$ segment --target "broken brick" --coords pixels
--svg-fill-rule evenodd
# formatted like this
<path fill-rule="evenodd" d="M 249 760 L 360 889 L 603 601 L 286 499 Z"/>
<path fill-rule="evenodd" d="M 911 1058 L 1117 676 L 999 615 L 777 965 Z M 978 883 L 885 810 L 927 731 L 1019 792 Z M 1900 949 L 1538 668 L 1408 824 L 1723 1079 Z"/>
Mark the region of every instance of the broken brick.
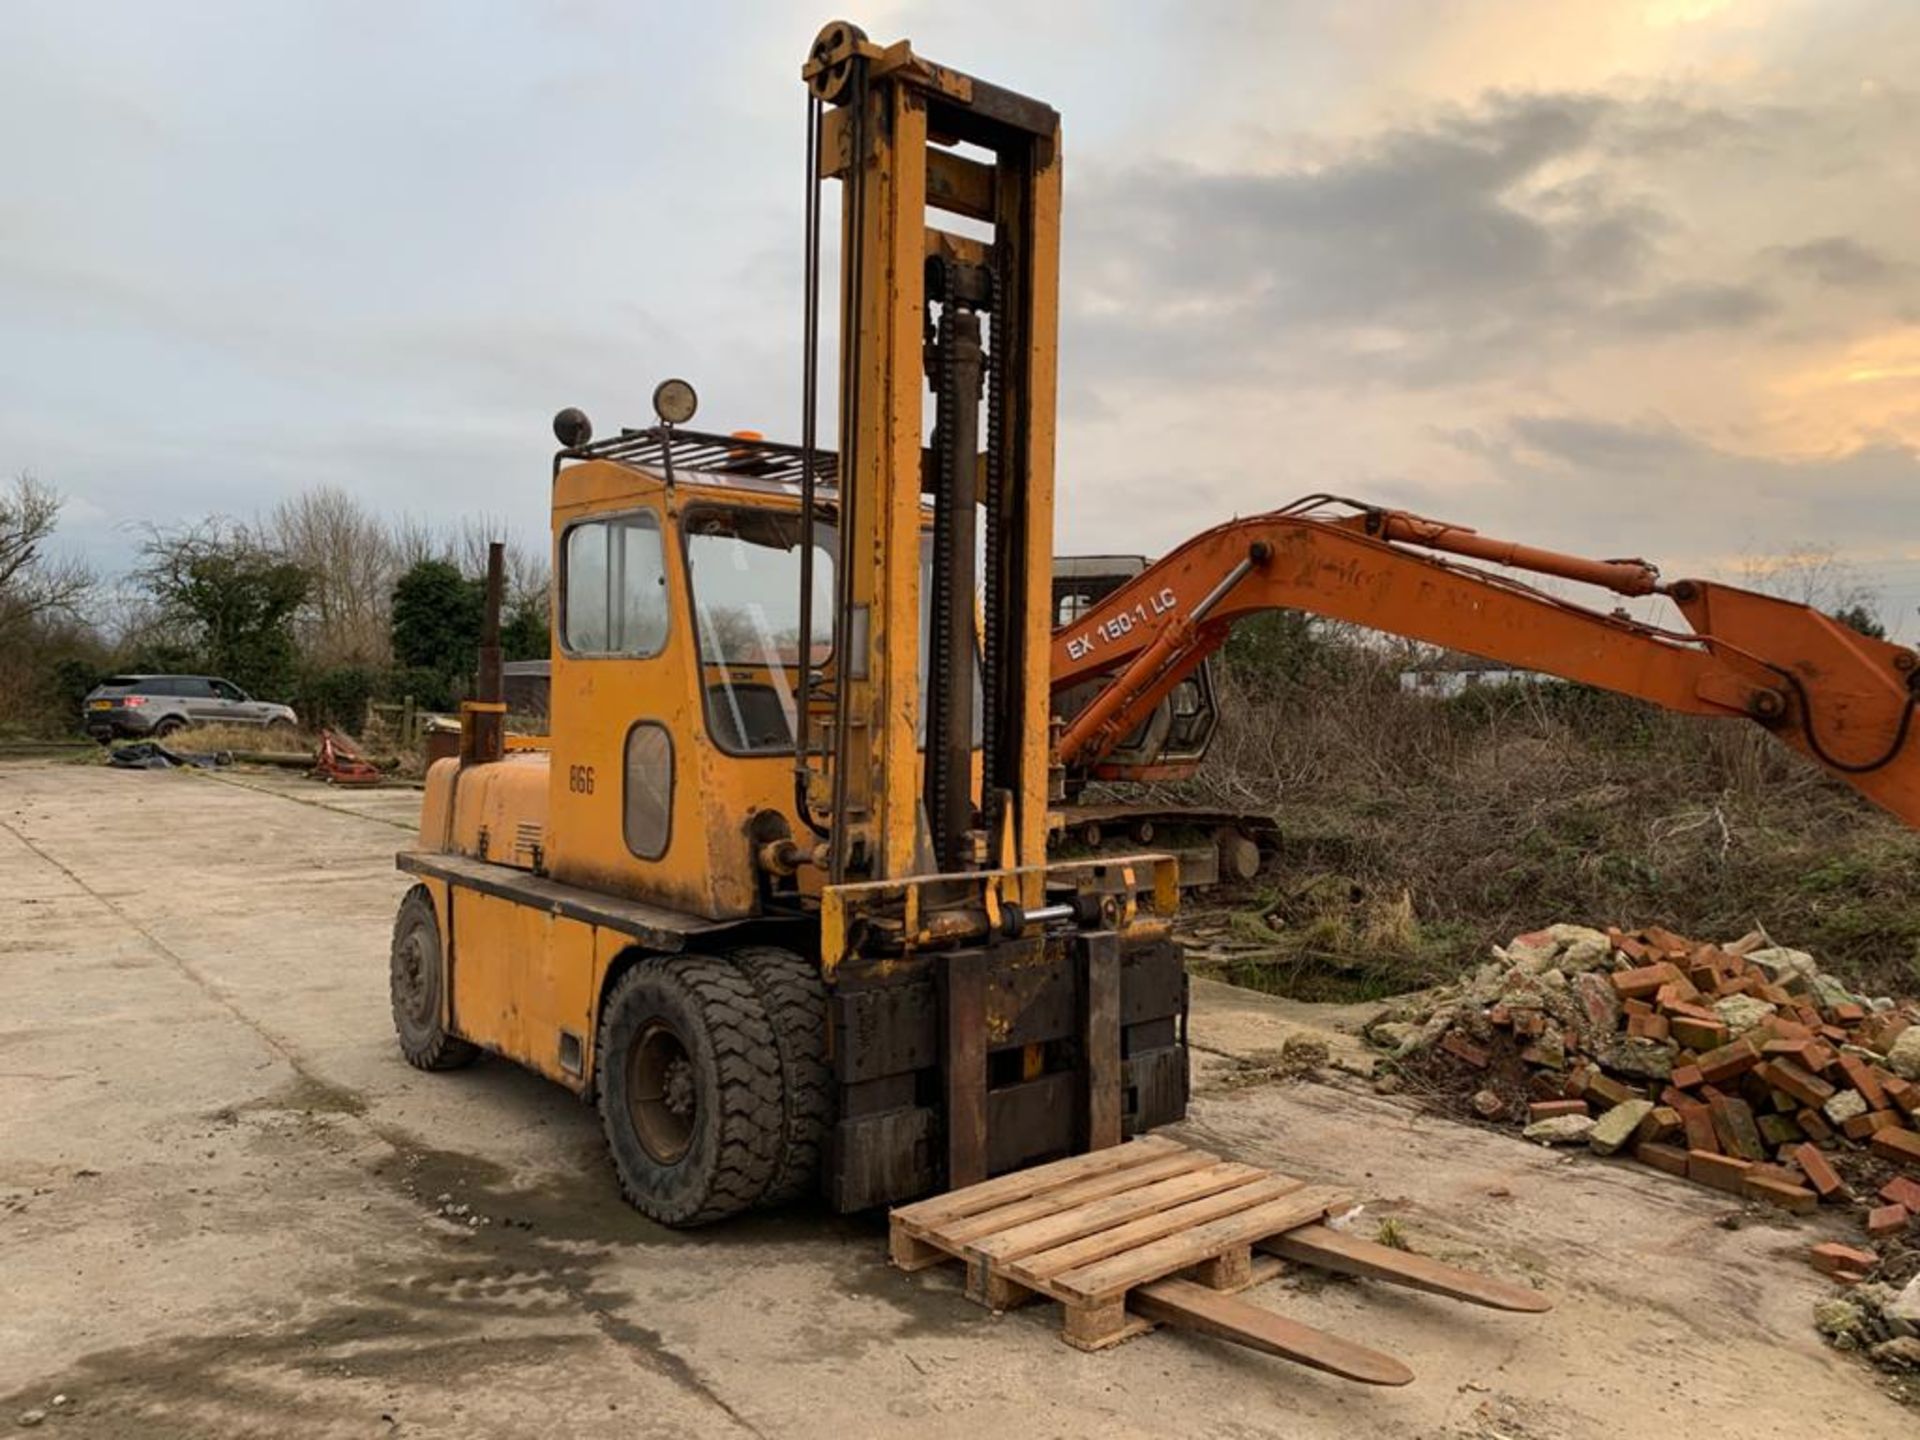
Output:
<path fill-rule="evenodd" d="M 1692 1181 L 1737 1195 L 1744 1195 L 1744 1184 L 1748 1172 L 1752 1167 L 1751 1162 L 1718 1154 L 1711 1151 L 1692 1149 L 1689 1153 L 1688 1176 Z"/>
<path fill-rule="evenodd" d="M 1875 1110 L 1886 1110 L 1889 1104 L 1887 1096 L 1872 1068 L 1855 1055 L 1842 1054 L 1837 1062 L 1848 1083 L 1862 1094 L 1871 1108 Z"/>
<path fill-rule="evenodd" d="M 1737 1040 L 1728 1045 L 1701 1055 L 1698 1065 L 1704 1081 L 1717 1083 L 1732 1079 L 1760 1063 L 1759 1051 L 1742 1040 Z"/>
<path fill-rule="evenodd" d="M 1717 1152 L 1720 1147 L 1709 1106 L 1695 1101 L 1674 1107 L 1680 1111 L 1687 1147 L 1691 1150 Z"/>
<path fill-rule="evenodd" d="M 1727 1043 L 1729 1032 L 1725 1023 L 1717 1019 L 1706 1020 L 1684 1015 L 1672 1016 L 1669 1021 L 1671 1037 L 1680 1044 L 1697 1051 L 1711 1051 Z"/>
<path fill-rule="evenodd" d="M 1628 1017 L 1627 1032 L 1630 1036 L 1658 1041 L 1663 1041 L 1669 1038 L 1669 1022 L 1667 1018 L 1657 1014 L 1650 1013 L 1645 1015 L 1632 1015 Z"/>
<path fill-rule="evenodd" d="M 1703 1083 L 1704 1078 L 1698 1066 L 1689 1064 L 1675 1067 L 1670 1076 L 1672 1085 L 1681 1089 L 1689 1089 L 1697 1087 Z"/>
<path fill-rule="evenodd" d="M 1663 962 L 1652 965 L 1616 972 L 1611 977 L 1615 990 L 1622 996 L 1628 998 L 1642 998 L 1653 995 L 1664 985 L 1677 978 L 1680 974 L 1672 965 Z"/>
<path fill-rule="evenodd" d="M 1690 1002 L 1681 1000 L 1673 1000 L 1660 1004 L 1659 1011 L 1671 1018 L 1686 1018 L 1710 1022 L 1719 1023 L 1719 1016 L 1712 1010 Z"/>
<path fill-rule="evenodd" d="M 1807 1143 L 1796 1148 L 1792 1154 L 1808 1184 L 1822 1200 L 1841 1198 L 1846 1192 L 1846 1186 L 1825 1156 L 1815 1144 Z"/>
<path fill-rule="evenodd" d="M 1833 1097 L 1835 1091 L 1833 1087 L 1792 1060 L 1784 1057 L 1762 1063 L 1754 1072 L 1768 1085 L 1791 1096 L 1803 1106 L 1817 1108 Z"/>
<path fill-rule="evenodd" d="M 1902 1176 L 1896 1176 L 1880 1188 L 1878 1195 L 1883 1202 L 1904 1204 L 1911 1214 L 1920 1214 L 1920 1183 Z"/>
<path fill-rule="evenodd" d="M 1617 927 L 1608 927 L 1606 933 L 1613 948 L 1636 963 L 1646 963 L 1657 958 L 1654 952 L 1639 939 L 1622 931 Z"/>
<path fill-rule="evenodd" d="M 1870 1145 L 1874 1153 L 1887 1160 L 1914 1165 L 1920 1165 L 1920 1134 L 1910 1130 L 1889 1126 L 1876 1131 L 1871 1138 Z"/>
<path fill-rule="evenodd" d="M 1868 1235 L 1877 1239 L 1899 1234 L 1907 1228 L 1910 1216 L 1906 1206 L 1898 1202 L 1873 1208 L 1866 1217 L 1865 1226 Z"/>
<path fill-rule="evenodd" d="M 1669 1105 L 1658 1105 L 1646 1116 L 1635 1133 L 1636 1140 L 1643 1142 L 1662 1142 L 1680 1133 L 1683 1129 L 1680 1113 Z"/>
<path fill-rule="evenodd" d="M 1450 1031 L 1441 1042 L 1440 1048 L 1473 1067 L 1477 1069 L 1487 1069 L 1490 1063 L 1490 1058 L 1486 1050 L 1475 1044 L 1457 1031 Z"/>
<path fill-rule="evenodd" d="M 1659 953 L 1664 955 L 1684 958 L 1693 954 L 1698 950 L 1709 950 L 1712 946 L 1697 946 L 1691 941 L 1658 925 L 1642 927 L 1639 933 L 1645 942 Z"/>
<path fill-rule="evenodd" d="M 1830 1014 L 1834 1021 L 1842 1025 L 1858 1024 L 1866 1019 L 1867 1013 L 1864 1007 L 1856 1003 L 1848 1002 L 1832 1007 Z"/>
<path fill-rule="evenodd" d="M 1848 1139 L 1865 1140 L 1880 1130 L 1898 1125 L 1898 1119 L 1891 1111 L 1869 1111 L 1849 1118 L 1842 1123 L 1841 1130 Z"/>
<path fill-rule="evenodd" d="M 1814 1245 L 1809 1252 L 1809 1258 L 1815 1267 L 1831 1274 L 1838 1274 L 1844 1271 L 1869 1272 L 1879 1264 L 1877 1253 L 1831 1242 Z"/>
<path fill-rule="evenodd" d="M 1635 1147 L 1633 1154 L 1637 1160 L 1670 1174 L 1685 1177 L 1689 1175 L 1689 1152 L 1676 1146 L 1655 1142 L 1642 1142 Z"/>
<path fill-rule="evenodd" d="M 1808 1108 L 1798 1112 L 1795 1118 L 1810 1140 L 1821 1145 L 1832 1140 L 1833 1132 L 1823 1114 L 1818 1109 Z"/>
<path fill-rule="evenodd" d="M 1920 1085 L 1898 1077 L 1882 1075 L 1881 1080 L 1882 1089 L 1895 1106 L 1911 1117 L 1920 1109 Z"/>
<path fill-rule="evenodd" d="M 1743 1192 L 1749 1198 L 1760 1200 L 1797 1214 L 1810 1214 L 1817 1208 L 1818 1198 L 1814 1192 L 1799 1185 L 1768 1176 L 1757 1176 L 1749 1174 L 1744 1181 Z"/>

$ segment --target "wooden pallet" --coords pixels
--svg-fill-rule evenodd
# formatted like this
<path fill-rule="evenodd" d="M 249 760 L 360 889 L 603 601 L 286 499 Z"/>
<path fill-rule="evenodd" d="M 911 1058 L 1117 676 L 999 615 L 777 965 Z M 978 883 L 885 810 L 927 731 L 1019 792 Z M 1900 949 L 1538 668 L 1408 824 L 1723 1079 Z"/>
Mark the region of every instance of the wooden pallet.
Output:
<path fill-rule="evenodd" d="M 1045 1296 L 1064 1307 L 1063 1339 L 1082 1350 L 1100 1350 L 1163 1323 L 1195 1329 L 1368 1383 L 1405 1384 L 1413 1375 L 1399 1361 L 1233 1298 L 1289 1260 L 1424 1289 L 1500 1309 L 1540 1311 L 1550 1306 L 1539 1294 L 1346 1236 L 1319 1223 L 1352 1203 L 1344 1192 L 1221 1158 L 1161 1137 L 1145 1138 L 1000 1177 L 897 1209 L 891 1215 L 890 1248 L 892 1263 L 909 1272 L 956 1258 L 965 1264 L 967 1296 L 997 1311 Z"/>

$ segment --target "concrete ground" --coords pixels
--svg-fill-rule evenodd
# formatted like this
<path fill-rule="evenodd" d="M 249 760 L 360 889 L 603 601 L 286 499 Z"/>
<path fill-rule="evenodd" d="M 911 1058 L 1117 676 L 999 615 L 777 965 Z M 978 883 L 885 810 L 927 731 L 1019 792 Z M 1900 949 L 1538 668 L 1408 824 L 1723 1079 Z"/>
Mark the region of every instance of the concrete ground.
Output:
<path fill-rule="evenodd" d="M 1351 1186 L 1425 1251 L 1545 1288 L 1558 1308 L 1539 1318 L 1476 1310 L 1417 1294 L 1296 1272 L 1251 1293 L 1256 1302 L 1402 1356 L 1419 1378 L 1400 1390 L 1370 1390 L 1222 1344 L 1162 1331 L 1095 1356 L 1062 1345 L 1051 1305 L 994 1317 L 966 1302 L 946 1269 L 905 1276 L 886 1267 L 881 1222 L 794 1213 L 683 1235 L 651 1227 L 617 1200 L 593 1113 L 553 1086 L 496 1061 L 444 1076 L 410 1071 L 390 1040 L 385 971 L 389 921 L 404 884 L 391 867 L 418 800 L 411 792 L 342 793 L 276 774 L 214 777 L 29 761 L 0 768 L 0 1423 L 45 1408 L 45 1431 L 86 1437 L 874 1435 L 1497 1437 L 1911 1434 L 1912 1418 L 1813 1334 L 1808 1309 L 1824 1287 L 1800 1259 L 1819 1227 L 1761 1217 L 1724 1229 L 1725 1199 L 1634 1167 L 1550 1154 L 1503 1135 L 1428 1119 L 1360 1085 L 1273 1082 L 1256 1061 L 1324 1013 L 1213 985 L 1197 985 L 1198 1094 L 1182 1136 L 1236 1158 Z"/>

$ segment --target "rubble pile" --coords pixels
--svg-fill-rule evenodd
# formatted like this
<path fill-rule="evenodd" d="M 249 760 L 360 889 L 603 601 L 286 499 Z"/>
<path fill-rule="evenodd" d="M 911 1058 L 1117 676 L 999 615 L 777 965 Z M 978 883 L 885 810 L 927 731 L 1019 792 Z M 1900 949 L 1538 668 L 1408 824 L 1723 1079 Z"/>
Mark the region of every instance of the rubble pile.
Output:
<path fill-rule="evenodd" d="M 1372 1024 L 1368 1037 L 1403 1061 L 1423 1057 L 1426 1067 L 1474 1087 L 1469 1105 L 1480 1116 L 1523 1123 L 1526 1138 L 1626 1157 L 1699 1184 L 1799 1214 L 1842 1204 L 1858 1210 L 1864 1229 L 1856 1244 L 1814 1246 L 1809 1260 L 1841 1281 L 1855 1284 L 1910 1268 L 1920 1243 L 1920 1003 L 1855 996 L 1803 951 L 1776 946 L 1757 933 L 1727 944 L 1700 944 L 1654 926 L 1633 933 L 1562 924 L 1518 937 L 1466 980 Z"/>
<path fill-rule="evenodd" d="M 1913 1278 L 1901 1292 L 1888 1284 L 1865 1282 L 1844 1295 L 1818 1303 L 1814 1313 L 1815 1326 L 1835 1348 L 1860 1351 L 1885 1369 L 1920 1371 L 1920 1277 Z"/>

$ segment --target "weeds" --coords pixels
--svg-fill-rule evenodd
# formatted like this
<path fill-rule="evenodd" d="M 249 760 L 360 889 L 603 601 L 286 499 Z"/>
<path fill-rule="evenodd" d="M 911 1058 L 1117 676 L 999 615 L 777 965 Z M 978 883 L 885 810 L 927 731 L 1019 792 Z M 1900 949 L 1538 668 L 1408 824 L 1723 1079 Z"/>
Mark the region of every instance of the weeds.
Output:
<path fill-rule="evenodd" d="M 1272 810 L 1282 830 L 1278 861 L 1232 922 L 1233 934 L 1271 947 L 1258 957 L 1228 961 L 1229 979 L 1306 998 L 1367 998 L 1438 981 L 1480 962 L 1490 944 L 1551 921 L 1665 925 L 1683 934 L 1732 936 L 1762 924 L 1779 942 L 1810 950 L 1847 982 L 1876 994 L 1920 989 L 1920 837 L 1749 724 L 1669 715 L 1639 703 L 1562 683 L 1473 692 L 1451 702 L 1402 693 L 1384 655 L 1370 663 L 1321 668 L 1310 685 L 1254 684 L 1230 671 L 1219 677 L 1223 722 L 1211 756 L 1195 779 L 1164 790 L 1165 799 Z"/>

